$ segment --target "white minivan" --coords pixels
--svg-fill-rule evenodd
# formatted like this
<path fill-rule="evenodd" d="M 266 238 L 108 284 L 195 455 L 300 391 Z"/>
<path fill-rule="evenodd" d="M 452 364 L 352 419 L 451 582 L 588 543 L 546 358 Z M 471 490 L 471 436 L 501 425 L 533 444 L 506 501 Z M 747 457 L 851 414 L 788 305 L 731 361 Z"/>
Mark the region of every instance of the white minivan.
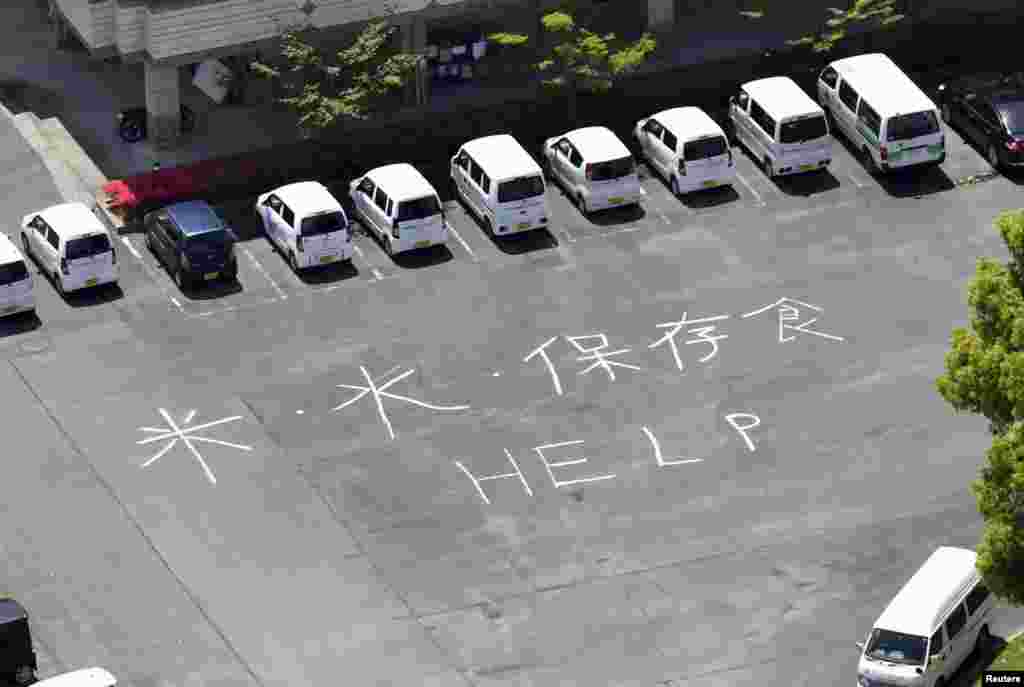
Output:
<path fill-rule="evenodd" d="M 977 649 L 984 649 L 990 640 L 989 625 L 994 599 L 982 582 L 976 568 L 977 555 L 971 550 L 953 547 L 940 547 L 932 554 L 886 607 L 863 642 L 857 644 L 861 654 L 858 664 L 858 687 L 885 687 L 889 685 L 912 687 L 934 687 L 946 684 L 968 656 Z"/>
<path fill-rule="evenodd" d="M 882 53 L 870 53 L 832 61 L 820 74 L 817 83 L 818 98 L 837 126 L 862 156 L 872 172 L 883 172 L 898 168 L 925 163 L 940 164 L 945 160 L 945 142 L 937 106 L 892 60 Z"/>
<path fill-rule="evenodd" d="M 351 260 L 354 249 L 351 228 L 342 206 L 321 183 L 313 181 L 304 181 L 286 185 L 259 196 L 256 205 L 256 211 L 261 219 L 266 235 L 286 258 L 294 271 L 321 265 Z"/>
<path fill-rule="evenodd" d="M 22 313 L 32 313 L 35 309 L 35 303 L 33 291 L 33 281 L 24 257 L 13 242 L 4 234 L 0 234 L 0 317 Z"/>
<path fill-rule="evenodd" d="M 448 230 L 442 203 L 434 188 L 424 176 L 411 164 L 399 163 L 379 167 L 350 182 L 350 195 L 357 213 L 366 227 L 378 235 L 387 253 L 391 255 L 411 250 L 444 244 L 447 240 Z"/>
<path fill-rule="evenodd" d="M 117 256 L 108 231 L 98 217 L 83 203 L 72 202 L 56 205 L 24 216 L 21 225 L 22 240 L 26 253 L 38 263 L 44 274 L 52 277 L 59 292 L 64 293 L 118 281 Z"/>
<path fill-rule="evenodd" d="M 832 142 L 824 110 L 790 78 L 781 76 L 760 79 L 743 84 L 738 94 L 730 98 L 729 116 L 737 139 L 743 144 L 769 177 L 822 170 L 828 167 L 832 158 Z"/>
<path fill-rule="evenodd" d="M 92 667 L 73 671 L 39 681 L 35 683 L 36 687 L 115 687 L 118 681 L 109 671 L 98 667 Z"/>
<path fill-rule="evenodd" d="M 451 160 L 450 174 L 457 195 L 484 224 L 488 234 L 504 236 L 547 227 L 550 215 L 546 195 L 546 187 L 541 168 L 515 138 L 507 134 L 498 134 L 475 139 L 463 144 Z"/>
<path fill-rule="evenodd" d="M 556 179 L 584 215 L 596 210 L 639 204 L 644 194 L 640 183 L 634 158 L 623 142 L 608 127 L 594 126 L 574 130 L 546 140 L 543 150 L 548 171 Z"/>
<path fill-rule="evenodd" d="M 698 107 L 679 107 L 660 112 L 638 122 L 634 128 L 633 135 L 648 164 L 668 181 L 674 196 L 703 189 L 733 184 L 735 177 L 735 168 L 731 149 L 724 131 L 711 117 Z"/>

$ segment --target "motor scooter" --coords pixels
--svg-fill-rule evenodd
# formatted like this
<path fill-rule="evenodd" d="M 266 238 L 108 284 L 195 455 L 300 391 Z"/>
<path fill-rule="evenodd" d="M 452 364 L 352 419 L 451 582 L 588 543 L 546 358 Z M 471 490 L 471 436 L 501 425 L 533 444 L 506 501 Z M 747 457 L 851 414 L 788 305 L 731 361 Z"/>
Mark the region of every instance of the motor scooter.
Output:
<path fill-rule="evenodd" d="M 137 107 L 128 109 L 118 113 L 117 118 L 119 136 L 125 143 L 135 143 L 147 137 L 148 110 L 144 107 Z M 182 104 L 180 111 L 181 133 L 189 133 L 195 128 L 195 112 L 186 105 Z"/>

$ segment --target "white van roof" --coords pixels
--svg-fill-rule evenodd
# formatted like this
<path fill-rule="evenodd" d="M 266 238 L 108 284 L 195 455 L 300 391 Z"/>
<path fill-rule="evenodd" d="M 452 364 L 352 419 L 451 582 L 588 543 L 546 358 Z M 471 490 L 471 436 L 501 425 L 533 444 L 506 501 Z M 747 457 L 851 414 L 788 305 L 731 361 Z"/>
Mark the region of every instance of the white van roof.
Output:
<path fill-rule="evenodd" d="M 830 64 L 877 112 L 883 118 L 898 115 L 936 109 L 935 103 L 884 53 L 869 53 L 836 60 Z"/>
<path fill-rule="evenodd" d="M 691 106 L 668 109 L 651 116 L 667 128 L 681 140 L 686 141 L 718 135 L 724 135 L 722 128 L 706 113 L 698 107 Z"/>
<path fill-rule="evenodd" d="M 437 195 L 435 189 L 423 175 L 413 166 L 407 163 L 398 163 L 379 167 L 366 173 L 377 185 L 383 187 L 388 196 L 397 202 Z"/>
<path fill-rule="evenodd" d="M 305 181 L 288 184 L 279 188 L 272 192 L 293 211 L 300 217 L 304 217 L 312 213 L 342 209 L 340 204 L 328 190 L 320 182 L 312 181 Z"/>
<path fill-rule="evenodd" d="M 975 551 L 954 547 L 939 547 L 926 561 L 896 595 L 875 623 L 875 627 L 917 636 L 930 637 L 945 615 L 957 601 L 979 577 L 975 566 L 977 557 Z"/>
<path fill-rule="evenodd" d="M 743 85 L 743 89 L 753 98 L 777 121 L 812 114 L 824 114 L 822 108 L 789 77 L 777 76 L 750 81 Z"/>
<path fill-rule="evenodd" d="M 586 161 L 599 162 L 623 158 L 631 155 L 630 151 L 620 139 L 608 128 L 601 126 L 592 126 L 570 131 L 564 135 L 577 149 Z"/>
<path fill-rule="evenodd" d="M 0 265 L 16 262 L 20 260 L 24 260 L 24 258 L 14 242 L 5 234 L 0 233 Z"/>
<path fill-rule="evenodd" d="M 74 671 L 39 681 L 34 684 L 38 687 L 110 687 L 117 684 L 117 680 L 113 675 L 103 668 L 94 667 Z"/>
<path fill-rule="evenodd" d="M 56 205 L 24 216 L 26 221 L 36 215 L 40 215 L 54 230 L 60 237 L 77 236 L 98 233 L 107 233 L 107 229 L 99 219 L 85 204 L 78 202 L 72 202 Z"/>
<path fill-rule="evenodd" d="M 489 175 L 496 182 L 514 178 L 542 173 L 540 167 L 514 137 L 508 134 L 498 134 L 474 139 L 461 146 Z"/>

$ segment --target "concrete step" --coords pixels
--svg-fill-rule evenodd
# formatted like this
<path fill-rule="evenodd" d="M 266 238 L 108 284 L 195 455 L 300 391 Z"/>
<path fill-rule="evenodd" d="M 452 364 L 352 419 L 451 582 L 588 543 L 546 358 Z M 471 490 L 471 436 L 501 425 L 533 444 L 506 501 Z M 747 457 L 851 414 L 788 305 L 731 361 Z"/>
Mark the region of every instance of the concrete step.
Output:
<path fill-rule="evenodd" d="M 51 142 L 51 149 L 65 161 L 82 181 L 86 189 L 91 195 L 109 181 L 102 172 L 75 139 L 70 134 L 59 119 L 54 117 L 41 121 L 40 130 Z"/>

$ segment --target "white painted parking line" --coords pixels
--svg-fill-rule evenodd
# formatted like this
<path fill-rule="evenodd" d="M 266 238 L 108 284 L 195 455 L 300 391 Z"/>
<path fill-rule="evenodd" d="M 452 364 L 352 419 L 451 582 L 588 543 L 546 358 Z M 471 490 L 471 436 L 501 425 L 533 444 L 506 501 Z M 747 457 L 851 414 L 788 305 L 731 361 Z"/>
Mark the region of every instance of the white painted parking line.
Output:
<path fill-rule="evenodd" d="M 181 303 L 175 296 L 167 290 L 159 277 L 152 268 L 148 265 L 139 251 L 126 236 L 120 236 L 121 240 L 131 253 L 137 260 L 152 281 L 156 284 L 158 288 L 170 301 L 178 310 L 184 314 L 184 309 Z"/>
<path fill-rule="evenodd" d="M 264 278 L 269 282 L 278 295 L 281 300 L 287 299 L 287 295 L 270 275 L 267 271 L 246 246 L 242 248 L 242 249 L 249 259 L 257 271 L 261 273 Z"/>
<path fill-rule="evenodd" d="M 757 201 L 760 206 L 766 206 L 765 202 L 758 192 L 754 189 L 753 185 L 743 177 L 737 168 L 736 172 L 736 176 L 748 191 L 750 191 Z"/>
<path fill-rule="evenodd" d="M 477 262 L 477 257 L 468 244 L 456 230 L 452 224 L 446 221 L 445 223 L 448 229 L 456 238 L 459 242 L 469 254 L 473 262 Z"/>
<path fill-rule="evenodd" d="M 353 247 L 356 254 L 358 254 L 361 260 L 369 265 L 369 261 L 367 260 L 365 255 L 358 245 L 354 245 Z M 371 272 L 376 280 L 382 280 L 383 276 L 379 270 L 371 265 L 370 268 Z"/>
<path fill-rule="evenodd" d="M 235 305 L 222 308 L 210 311 L 203 311 L 195 313 L 186 313 L 185 317 L 191 319 L 202 318 L 225 313 L 281 302 L 278 298 L 270 298 L 255 302 Z"/>

